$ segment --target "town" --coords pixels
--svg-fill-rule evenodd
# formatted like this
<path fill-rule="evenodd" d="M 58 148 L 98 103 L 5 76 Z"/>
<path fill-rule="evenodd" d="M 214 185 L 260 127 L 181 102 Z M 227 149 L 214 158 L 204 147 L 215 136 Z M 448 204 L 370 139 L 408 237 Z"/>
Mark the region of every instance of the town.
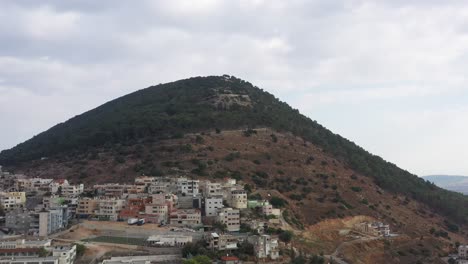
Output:
<path fill-rule="evenodd" d="M 0 201 L 4 223 L 1 229 L 3 240 L 0 244 L 0 263 L 14 259 L 14 263 L 44 263 L 68 264 L 73 263 L 77 257 L 77 251 L 82 251 L 90 242 L 107 242 L 111 244 L 120 238 L 126 238 L 125 244 L 133 243 L 156 248 L 172 247 L 180 249 L 186 245 L 200 246 L 217 254 L 221 263 L 240 263 L 235 251 L 240 251 L 257 259 L 266 259 L 277 260 L 281 258 L 279 245 L 289 241 L 292 235 L 290 231 L 282 230 L 281 210 L 273 206 L 268 200 L 258 199 L 249 199 L 243 185 L 229 178 L 214 182 L 207 180 L 197 180 L 184 177 L 136 177 L 134 184 L 122 184 L 110 183 L 86 187 L 82 184 L 72 184 L 65 179 L 28 178 L 27 176 L 0 171 L 1 179 Z M 180 263 L 182 255 L 172 254 L 160 257 L 152 256 L 134 256 L 123 259 L 116 257 L 105 260 L 101 263 L 155 263 L 159 259 L 166 262 Z M 67 235 L 80 232 L 74 230 L 87 227 L 101 231 L 104 235 L 85 238 L 76 243 L 71 239 L 61 239 Z M 197 252 L 188 252 L 190 256 Z"/>
<path fill-rule="evenodd" d="M 73 184 L 64 179 L 30 178 L 24 175 L 2 171 L 0 166 L 0 188 L 1 222 L 0 263 L 42 263 L 46 264 L 97 263 L 179 263 L 206 263 L 199 259 L 204 257 L 212 263 L 257 263 L 262 260 L 277 263 L 287 263 L 284 252 L 295 249 L 289 245 L 295 232 L 284 219 L 281 208 L 275 204 L 282 198 L 250 192 L 251 187 L 231 178 L 220 178 L 213 181 L 177 175 L 161 177 L 143 176 L 137 177 L 132 184 L 107 183 L 88 186 Z M 379 222 L 360 222 L 353 227 L 354 234 L 371 237 L 391 237 L 390 225 Z M 460 246 L 461 253 L 456 257 L 461 264 L 466 257 L 466 247 Z M 101 253 L 94 257 L 94 250 Z"/>

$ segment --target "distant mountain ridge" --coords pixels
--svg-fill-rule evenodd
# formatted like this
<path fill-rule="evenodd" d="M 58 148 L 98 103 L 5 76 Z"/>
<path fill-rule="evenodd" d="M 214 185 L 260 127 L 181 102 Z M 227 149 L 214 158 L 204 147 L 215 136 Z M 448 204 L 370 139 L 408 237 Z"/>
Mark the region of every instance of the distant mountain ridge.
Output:
<path fill-rule="evenodd" d="M 468 176 L 452 175 L 430 175 L 426 176 L 423 176 L 424 179 L 431 182 L 440 187 L 448 190 L 462 193 L 468 195 Z"/>

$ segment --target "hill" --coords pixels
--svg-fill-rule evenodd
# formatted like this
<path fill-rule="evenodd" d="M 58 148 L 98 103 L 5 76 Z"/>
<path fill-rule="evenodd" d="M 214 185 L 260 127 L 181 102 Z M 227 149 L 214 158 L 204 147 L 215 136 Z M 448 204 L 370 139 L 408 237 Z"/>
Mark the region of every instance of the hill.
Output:
<path fill-rule="evenodd" d="M 468 176 L 464 176 L 442 175 L 431 175 L 429 176 L 423 176 L 424 179 L 435 184 L 436 185 L 440 187 L 451 191 L 458 192 L 465 194 L 468 194 Z"/>
<path fill-rule="evenodd" d="M 272 95 L 245 81 L 228 76 L 193 77 L 192 78 L 150 87 L 119 98 L 60 124 L 11 149 L 2 151 L 0 155 L 0 164 L 13 167 L 38 159 L 63 155 L 76 155 L 101 146 L 110 146 L 118 144 L 133 145 L 145 139 L 158 140 L 181 137 L 186 133 L 198 132 L 216 129 L 228 129 L 268 127 L 280 132 L 289 132 L 319 147 L 354 170 L 372 179 L 380 187 L 391 192 L 402 194 L 422 202 L 458 222 L 466 222 L 468 214 L 468 198 L 462 195 L 444 190 L 366 151 L 352 142 L 333 133 L 316 122 L 300 114 L 297 110 L 278 100 Z"/>
<path fill-rule="evenodd" d="M 286 200 L 285 218 L 305 240 L 297 240 L 316 253 L 333 251 L 343 239 L 339 231 L 360 218 L 380 219 L 391 224 L 393 230 L 403 235 L 391 245 L 379 241 L 369 241 L 366 249 L 372 245 L 386 249 L 367 256 L 373 264 L 386 262 L 390 259 L 407 259 L 403 263 L 430 263 L 449 248 L 452 243 L 465 241 L 468 212 L 468 197 L 458 193 L 447 191 L 396 166 L 366 151 L 352 142 L 330 131 L 273 96 L 249 83 L 231 76 L 209 76 L 192 78 L 150 87 L 116 99 L 56 126 L 11 149 L 0 152 L 0 163 L 11 170 L 41 177 L 68 178 L 75 182 L 95 183 L 104 182 L 130 182 L 138 175 L 185 175 L 202 178 L 222 178 L 227 176 L 242 180 L 253 194 L 263 196 L 274 195 Z M 352 252 L 361 245 L 350 244 L 344 251 Z M 361 258 L 360 251 L 353 256 L 350 252 L 349 259 Z"/>

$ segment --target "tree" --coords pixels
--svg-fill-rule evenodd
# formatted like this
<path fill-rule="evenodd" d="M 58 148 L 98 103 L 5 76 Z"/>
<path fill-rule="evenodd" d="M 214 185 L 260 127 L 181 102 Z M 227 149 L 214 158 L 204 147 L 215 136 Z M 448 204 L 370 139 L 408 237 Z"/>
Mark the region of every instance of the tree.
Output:
<path fill-rule="evenodd" d="M 281 208 L 285 206 L 287 203 L 287 201 L 282 198 L 275 196 L 274 196 L 270 199 L 270 203 L 275 207 Z"/>
<path fill-rule="evenodd" d="M 86 250 L 86 246 L 85 246 L 82 244 L 81 244 L 75 243 L 77 244 L 73 244 L 76 245 L 76 254 L 79 256 L 83 255 Z"/>
<path fill-rule="evenodd" d="M 288 243 L 292 240 L 293 234 L 291 231 L 287 230 L 283 230 L 279 235 L 279 239 L 284 242 L 287 243 Z"/>

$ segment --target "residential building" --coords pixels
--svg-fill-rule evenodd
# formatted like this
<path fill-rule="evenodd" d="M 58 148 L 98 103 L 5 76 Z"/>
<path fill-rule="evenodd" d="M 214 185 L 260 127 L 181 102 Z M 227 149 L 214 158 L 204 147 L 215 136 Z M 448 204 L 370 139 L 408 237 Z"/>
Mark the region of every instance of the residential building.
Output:
<path fill-rule="evenodd" d="M 366 222 L 362 222 L 364 223 L 359 223 L 354 225 L 354 227 L 357 231 L 368 234 L 368 235 L 377 236 L 389 236 L 390 234 L 390 228 L 388 224 L 386 224 L 379 222 L 371 222 L 373 223 Z"/>
<path fill-rule="evenodd" d="M 22 209 L 18 209 L 6 213 L 5 222 L 5 227 L 10 229 L 14 231 L 15 233 L 37 235 L 39 228 L 39 214 L 34 212 L 30 212 Z"/>
<path fill-rule="evenodd" d="M 78 205 L 76 211 L 76 212 L 77 217 L 84 218 L 82 217 L 87 217 L 94 214 L 94 213 L 98 208 L 99 204 L 97 199 L 94 199 L 86 197 L 87 198 L 82 198 L 78 200 Z"/>
<path fill-rule="evenodd" d="M 239 241 L 239 239 L 233 235 L 227 234 L 210 233 L 209 235 L 205 237 L 209 249 L 219 251 L 230 250 L 234 250 L 238 249 L 237 245 Z"/>
<path fill-rule="evenodd" d="M 281 210 L 277 208 L 273 208 L 273 206 L 272 205 L 268 203 L 264 203 L 262 207 L 261 206 L 262 211 L 262 215 L 263 214 L 266 216 L 272 215 L 276 216 L 280 216 L 281 214 Z"/>
<path fill-rule="evenodd" d="M 52 255 L 53 257 L 57 257 L 59 260 L 59 264 L 73 264 L 76 258 L 76 245 L 73 245 L 69 246 L 56 246 L 48 249 L 52 251 Z"/>
<path fill-rule="evenodd" d="M 61 195 L 62 192 L 64 187 L 70 185 L 68 181 L 69 180 L 63 179 L 54 179 L 49 185 L 49 189 L 52 194 L 57 194 Z"/>
<path fill-rule="evenodd" d="M 152 246 L 169 246 L 173 247 L 178 246 L 180 247 L 192 242 L 192 236 L 182 235 L 175 235 L 170 234 L 166 235 L 156 235 L 150 236 L 147 240 L 148 244 Z"/>
<path fill-rule="evenodd" d="M 44 237 L 56 232 L 67 227 L 67 223 L 66 208 L 57 208 L 55 209 L 46 210 L 42 210 L 38 213 L 39 215 L 39 230 L 38 235 Z"/>
<path fill-rule="evenodd" d="M 84 184 L 79 184 L 75 185 L 66 185 L 62 186 L 61 192 L 61 196 L 62 195 L 66 197 L 77 197 L 84 192 Z"/>
<path fill-rule="evenodd" d="M 158 180 L 158 178 L 156 177 L 144 176 L 140 176 L 135 178 L 135 184 L 138 185 L 143 185 L 148 186 L 152 184 L 157 182 Z"/>
<path fill-rule="evenodd" d="M 200 189 L 205 197 L 214 196 L 219 196 L 223 194 L 223 191 L 221 183 L 214 182 L 208 181 L 210 180 L 207 180 L 200 182 Z"/>
<path fill-rule="evenodd" d="M 220 210 L 219 208 L 217 220 L 221 223 L 226 225 L 228 231 L 233 232 L 239 231 L 240 229 L 240 212 L 238 209 L 228 208 L 221 208 Z"/>
<path fill-rule="evenodd" d="M 198 209 L 177 209 L 170 213 L 170 224 L 176 226 L 187 226 L 191 227 L 198 226 L 202 224 L 201 219 L 201 211 Z"/>
<path fill-rule="evenodd" d="M 468 245 L 460 245 L 458 248 L 458 258 L 463 259 L 468 259 Z"/>
<path fill-rule="evenodd" d="M 126 200 L 122 199 L 116 199 L 113 198 L 109 199 L 101 199 L 97 200 L 98 202 L 98 208 L 95 212 L 95 216 L 102 219 L 108 219 L 114 221 L 118 220 L 118 217 L 120 212 L 124 207 L 126 203 Z"/>
<path fill-rule="evenodd" d="M 6 211 L 14 210 L 15 209 L 24 207 L 26 202 L 26 193 L 24 192 L 0 192 L 0 203 Z"/>
<path fill-rule="evenodd" d="M 234 208 L 241 209 L 247 208 L 247 192 L 244 190 L 232 190 L 229 195 L 228 197 L 228 201 L 227 201 L 229 205 L 230 206 Z"/>
<path fill-rule="evenodd" d="M 259 233 L 263 233 L 266 229 L 267 231 L 268 226 L 268 222 L 264 221 L 254 220 L 250 220 L 252 221 L 248 221 L 248 224 L 251 229 L 257 231 Z"/>
<path fill-rule="evenodd" d="M 199 180 L 193 180 L 185 178 L 178 178 L 177 181 L 177 193 L 184 195 L 188 195 L 193 196 L 197 195 L 199 192 Z"/>
<path fill-rule="evenodd" d="M 168 223 L 169 212 L 169 208 L 167 204 L 146 204 L 145 209 L 145 213 L 147 214 L 154 215 L 158 215 L 158 223 Z"/>
<path fill-rule="evenodd" d="M 205 215 L 209 217 L 217 216 L 218 214 L 218 210 L 224 207 L 223 203 L 223 199 L 222 196 L 215 196 L 213 197 L 209 197 L 205 198 L 205 207 L 204 205 L 205 211 Z"/>
<path fill-rule="evenodd" d="M 254 251 L 256 255 L 257 258 L 261 259 L 265 258 L 269 258 L 273 260 L 275 260 L 279 258 L 279 251 L 278 240 L 275 238 L 273 238 L 269 235 L 261 235 L 259 236 L 254 236 L 249 239 L 251 240 L 254 247 Z"/>

